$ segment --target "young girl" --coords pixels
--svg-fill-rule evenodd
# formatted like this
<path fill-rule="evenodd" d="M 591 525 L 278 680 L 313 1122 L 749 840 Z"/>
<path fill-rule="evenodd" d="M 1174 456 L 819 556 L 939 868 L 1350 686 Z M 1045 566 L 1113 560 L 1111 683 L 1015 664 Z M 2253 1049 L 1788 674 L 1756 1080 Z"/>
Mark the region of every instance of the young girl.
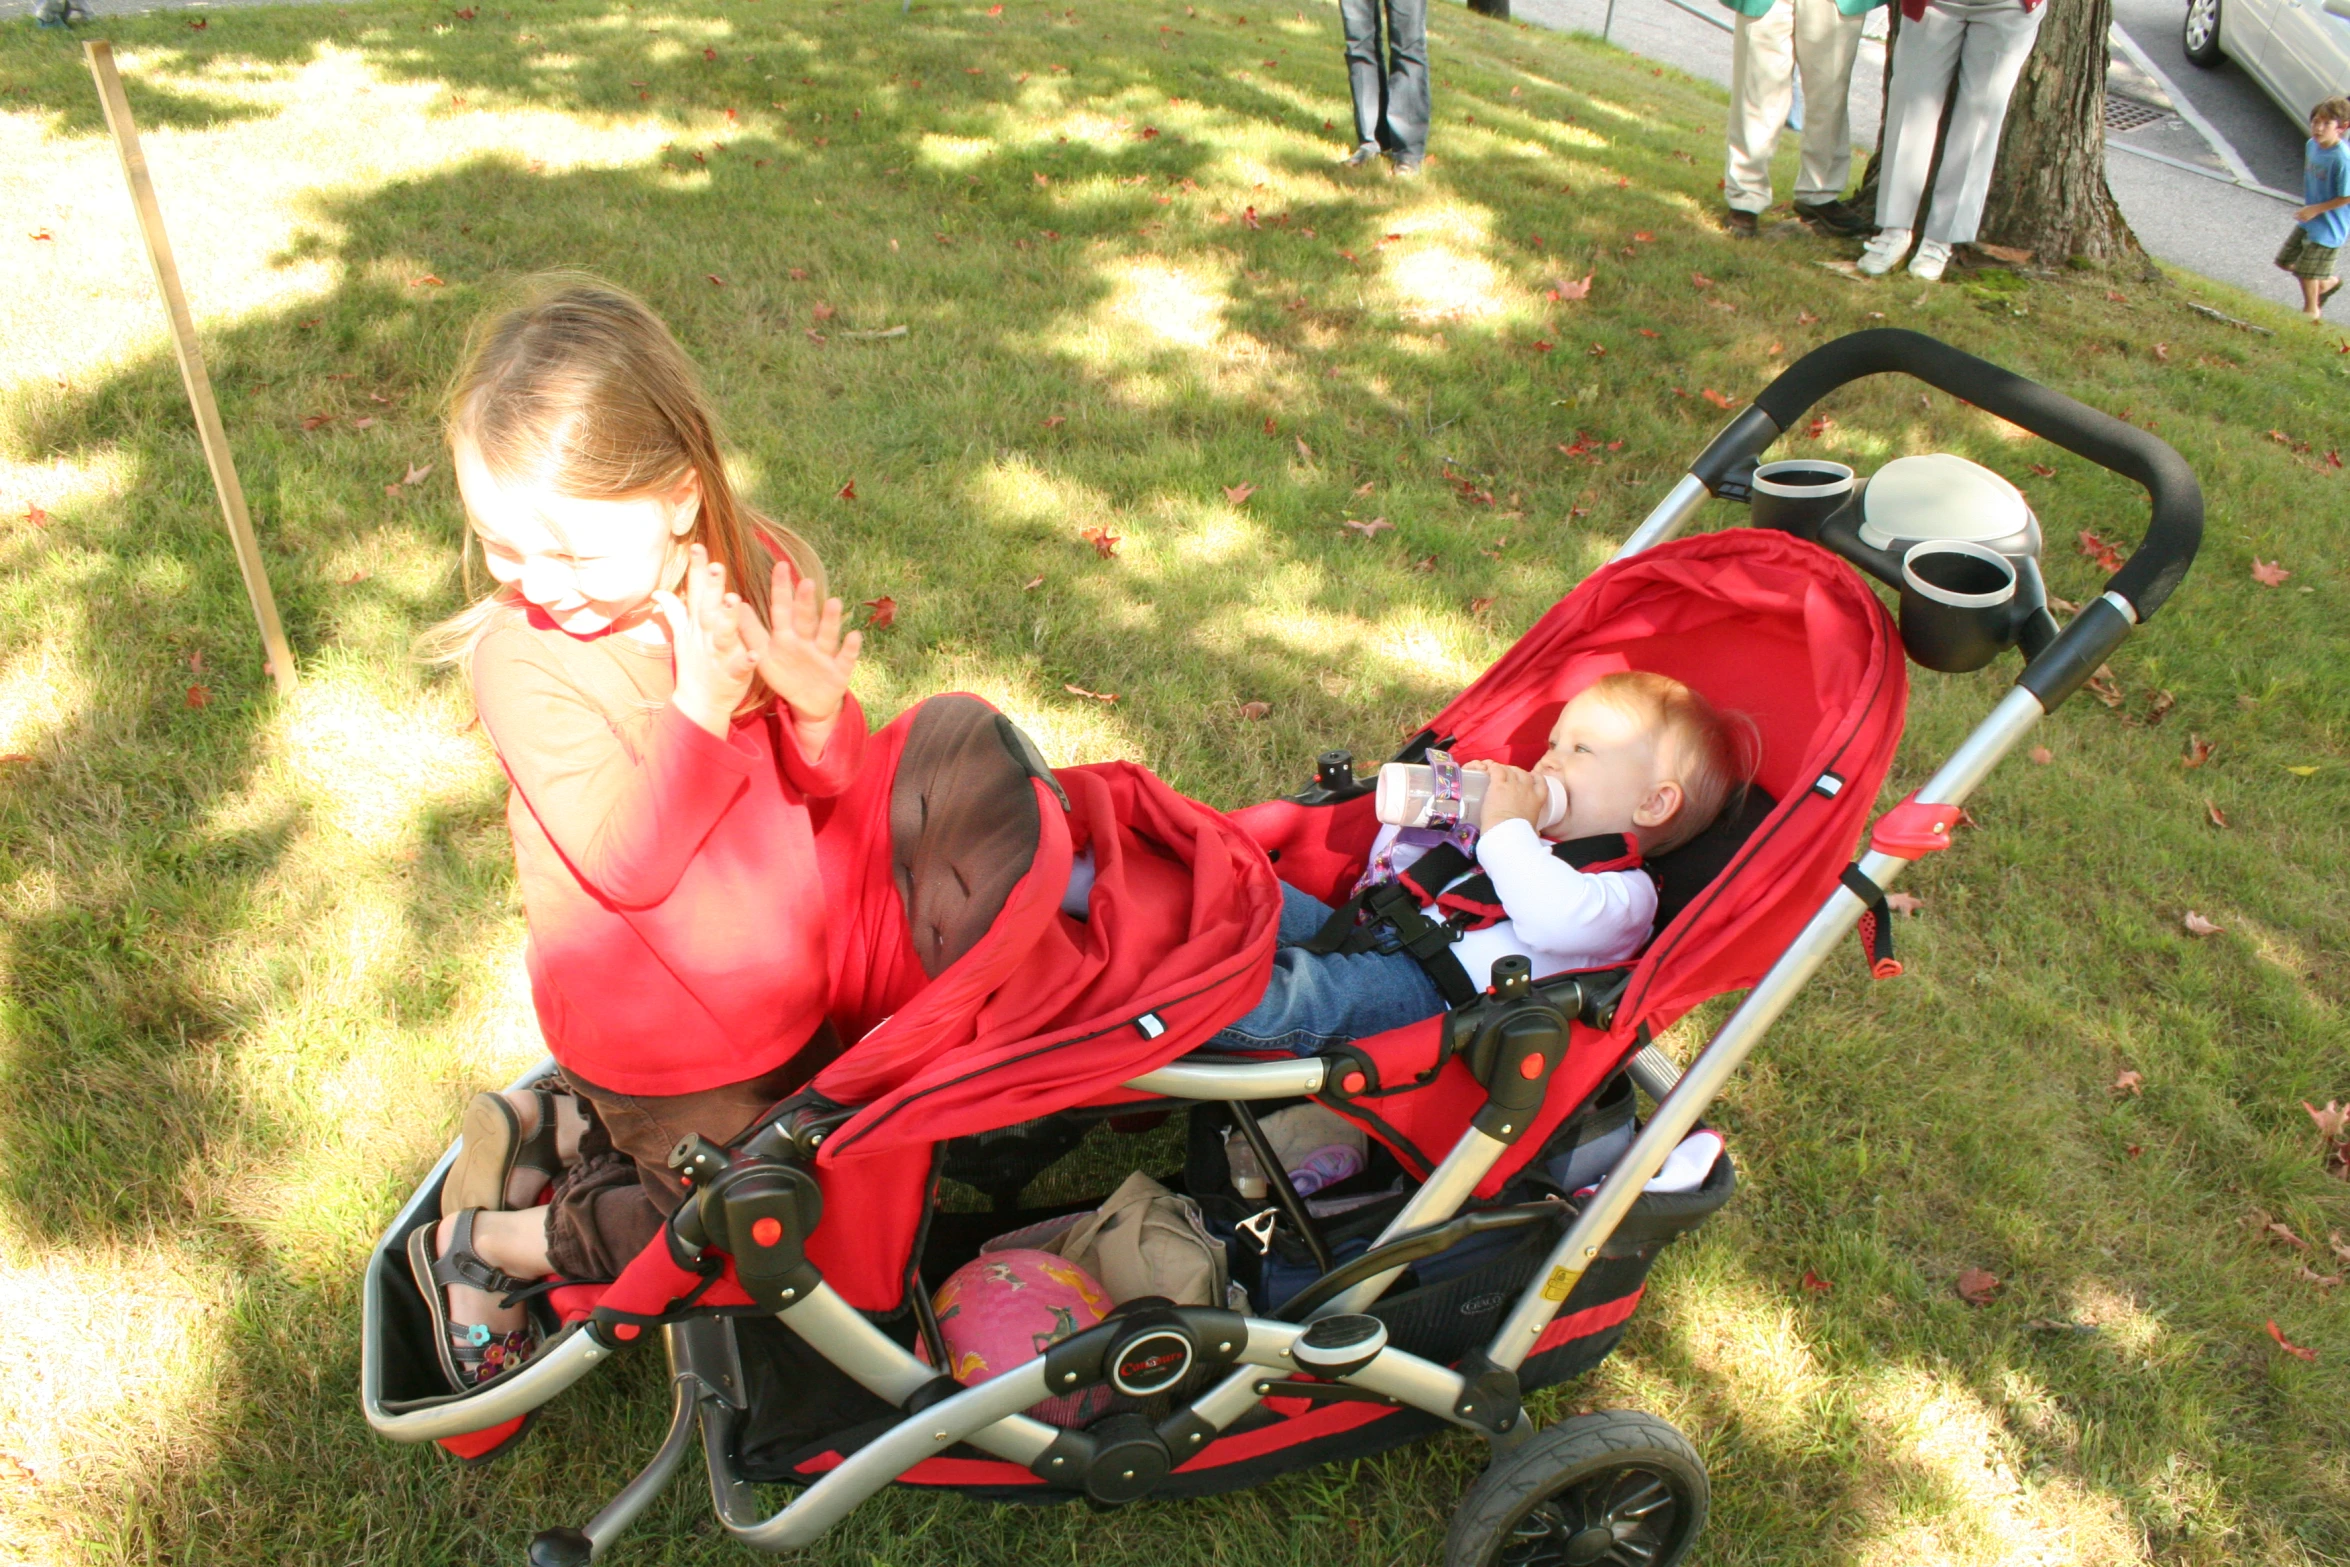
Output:
<path fill-rule="evenodd" d="M 539 1024 L 572 1094 L 482 1095 L 471 1108 L 440 1223 L 412 1235 L 409 1263 L 435 1314 L 444 1372 L 462 1390 L 521 1364 L 535 1347 L 524 1311 L 505 1298 L 545 1274 L 610 1278 L 649 1240 L 683 1195 L 664 1158 L 688 1132 L 726 1141 L 812 1075 L 837 1048 L 824 1024 L 826 918 L 806 800 L 838 794 L 856 776 L 866 725 L 848 687 L 860 648 L 805 541 L 750 511 L 729 485 L 712 415 L 682 349 L 641 301 L 592 279 L 554 278 L 481 330 L 453 399 L 448 434 L 457 484 L 497 589 L 427 638 L 440 656 L 468 664 L 479 714 L 512 785 L 508 814 L 530 933 L 527 964 Z M 554 1188 L 545 1206 L 523 1207 L 548 1176 Z"/>

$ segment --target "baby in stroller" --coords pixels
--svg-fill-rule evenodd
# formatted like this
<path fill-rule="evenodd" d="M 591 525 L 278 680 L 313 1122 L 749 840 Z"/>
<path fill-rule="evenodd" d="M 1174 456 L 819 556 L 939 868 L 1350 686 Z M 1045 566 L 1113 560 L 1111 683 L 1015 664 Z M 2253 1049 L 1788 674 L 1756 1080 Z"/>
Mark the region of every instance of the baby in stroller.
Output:
<path fill-rule="evenodd" d="M 1337 910 L 1285 883 L 1278 950 L 1266 992 L 1254 1009 L 1216 1034 L 1204 1049 L 1312 1054 L 1442 1014 L 1489 988 L 1492 964 L 1513 954 L 1529 958 L 1535 979 L 1628 961 L 1649 941 L 1659 908 L 1656 884 L 1639 866 L 1703 833 L 1753 775 L 1752 725 L 1719 711 L 1687 685 L 1658 673 L 1624 672 L 1605 675 L 1564 704 L 1531 771 L 1484 759 L 1463 764 L 1489 779 L 1477 826 L 1382 828 L 1352 899 Z"/>

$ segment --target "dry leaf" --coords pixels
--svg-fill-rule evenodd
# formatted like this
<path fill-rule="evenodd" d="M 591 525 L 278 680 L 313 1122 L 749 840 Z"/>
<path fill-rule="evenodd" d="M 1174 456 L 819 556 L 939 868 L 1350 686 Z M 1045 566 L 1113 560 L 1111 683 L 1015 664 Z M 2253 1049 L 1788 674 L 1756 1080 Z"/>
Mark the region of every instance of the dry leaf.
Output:
<path fill-rule="evenodd" d="M 1718 408 L 1727 410 L 1738 405 L 1734 399 L 1712 388 L 1703 388 L 1700 395 L 1709 403 Z"/>
<path fill-rule="evenodd" d="M 1240 704 L 1238 711 L 1242 719 L 1250 721 L 1261 721 L 1268 717 L 1272 709 L 1270 703 L 1262 701 L 1251 701 Z"/>
<path fill-rule="evenodd" d="M 1119 699 L 1116 693 L 1105 693 L 1092 691 L 1073 684 L 1064 684 L 1064 690 L 1070 694 L 1106 704 L 1115 704 Z"/>
<path fill-rule="evenodd" d="M 2055 476 L 2056 470 L 2051 466 L 2034 462 L 2028 465 L 2032 473 L 2042 478 L 2050 478 Z"/>
<path fill-rule="evenodd" d="M 2028 754 L 2028 759 L 2034 764 L 2043 766 L 2051 764 L 2054 759 L 2053 753 L 2045 746 L 2036 746 Z"/>
<path fill-rule="evenodd" d="M 186 689 L 184 701 L 187 708 L 194 709 L 202 709 L 209 705 L 212 698 L 208 689 L 200 684 L 191 684 Z"/>
<path fill-rule="evenodd" d="M 317 412 L 304 417 L 300 422 L 300 428 L 307 432 L 316 430 L 335 421 L 337 416 L 331 413 Z"/>
<path fill-rule="evenodd" d="M 1222 487 L 1229 503 L 1236 506 L 1243 504 L 1254 494 L 1257 488 L 1253 483 L 1246 482 L 1236 485 Z"/>
<path fill-rule="evenodd" d="M 873 611 L 868 623 L 868 629 L 877 630 L 888 628 L 894 621 L 897 609 L 894 597 L 885 595 L 874 600 L 862 601 L 863 605 Z"/>
<path fill-rule="evenodd" d="M 854 502 L 858 498 L 855 483 L 853 478 L 844 483 L 836 492 L 836 498 Z"/>
<path fill-rule="evenodd" d="M 403 487 L 412 487 L 428 477 L 434 470 L 435 465 L 430 463 L 422 465 L 410 465 L 399 483 Z"/>
<path fill-rule="evenodd" d="M 2120 707 L 2124 700 L 2124 694 L 2110 666 L 2101 664 L 2085 684 L 2088 691 L 2110 709 Z"/>
<path fill-rule="evenodd" d="M 1833 1287 L 1832 1282 L 1820 1276 L 1814 1271 L 1807 1269 L 1800 1280 L 1803 1289 L 1810 1292 L 1823 1294 L 1831 1291 Z"/>
<path fill-rule="evenodd" d="M 1058 428 L 1067 422 L 1065 415 L 1053 415 L 1045 417 L 1042 423 L 1047 430 Z"/>
<path fill-rule="evenodd" d="M 378 421 L 374 416 L 355 418 L 351 423 L 354 430 L 365 430 L 373 427 Z"/>
<path fill-rule="evenodd" d="M 2322 1111 L 2303 1100 L 2303 1107 L 2311 1116 L 2322 1136 L 2329 1140 L 2344 1138 L 2346 1129 L 2350 1129 L 2350 1106 L 2343 1106 L 2332 1100 Z"/>
<path fill-rule="evenodd" d="M 2133 1069 L 2122 1071 L 2110 1086 L 2110 1092 L 2135 1096 L 2141 1095 L 2143 1090 L 2143 1077 L 2141 1073 Z"/>
<path fill-rule="evenodd" d="M 2159 725 L 2177 703 L 2173 693 L 2166 689 L 2155 691 L 2149 699 L 2145 720 L 2149 725 Z"/>
<path fill-rule="evenodd" d="M 1955 1282 L 1955 1289 L 1960 1298 L 1971 1306 L 1981 1307 L 1990 1303 L 2000 1283 L 1997 1276 L 1982 1268 L 1970 1267 L 1959 1274 Z"/>
<path fill-rule="evenodd" d="M 1495 601 L 1494 597 L 1486 596 L 1471 600 L 1468 605 L 1469 612 L 1473 615 L 1482 616 L 1491 609 Z"/>
<path fill-rule="evenodd" d="M 2265 1324 L 2266 1331 L 2284 1352 L 2304 1361 L 2314 1363 L 2318 1357 L 2315 1350 L 2294 1344 L 2285 1337 L 2273 1319 L 2268 1319 Z"/>
<path fill-rule="evenodd" d="M 2299 1280 L 2315 1284 L 2324 1289 L 2338 1288 L 2343 1282 L 2343 1275 L 2323 1275 L 2304 1265 L 2297 1265 L 2293 1276 Z"/>
<path fill-rule="evenodd" d="M 1895 891 L 1885 894 L 1885 900 L 1888 907 L 1895 914 L 1914 918 L 1920 915 L 1925 905 L 1922 900 L 1908 893 Z"/>
<path fill-rule="evenodd" d="M 46 529 L 50 515 L 43 508 L 36 504 L 28 503 L 24 515 L 24 521 L 33 527 Z"/>
<path fill-rule="evenodd" d="M 1043 585 L 1046 579 L 1044 575 L 1040 574 L 1023 584 L 1023 592 L 1033 591 Z"/>
<path fill-rule="evenodd" d="M 2230 825 L 2226 813 L 2207 797 L 2206 804 L 2206 816 L 2211 825 L 2224 829 Z"/>
<path fill-rule="evenodd" d="M 2191 732 L 2181 760 L 2184 768 L 2192 769 L 2203 765 L 2214 752 L 2214 744 Z"/>
<path fill-rule="evenodd" d="M 1699 272 L 1691 272 L 1690 281 L 1693 287 L 1699 290 L 1706 290 L 1715 286 L 1713 280 Z"/>
<path fill-rule="evenodd" d="M 1301 436 L 1294 438 L 1295 445 L 1301 460 L 1310 463 L 1314 461 L 1314 455 L 1311 449 Z"/>
<path fill-rule="evenodd" d="M 2263 562 L 2255 556 L 2249 571 L 2254 580 L 2264 586 L 2273 588 L 2280 586 L 2294 574 L 2283 567 L 2276 561 Z"/>
<path fill-rule="evenodd" d="M 1818 324 L 1821 318 L 1806 309 L 1799 309 L 1798 324 L 1804 326 Z"/>
<path fill-rule="evenodd" d="M 341 580 L 343 585 L 354 585 L 369 579 L 371 573 L 364 569 L 355 569 Z"/>
<path fill-rule="evenodd" d="M 2350 1243 L 2346 1243 L 2339 1231 L 2328 1231 L 2328 1246 L 2335 1256 L 2344 1263 L 2350 1263 Z"/>
<path fill-rule="evenodd" d="M 1580 301 L 1589 297 L 1595 273 L 1588 273 L 1579 280 L 1557 280 L 1551 287 L 1550 294 L 1552 298 L 1564 302 Z"/>
<path fill-rule="evenodd" d="M 1369 496 L 1375 490 L 1375 481 L 1367 481 L 1354 490 L 1353 494 L 1358 497 Z"/>
<path fill-rule="evenodd" d="M 2102 568 L 2110 573 L 2120 570 L 2123 562 L 2115 546 L 2091 531 L 2081 530 L 2078 536 L 2080 553 L 2093 560 Z"/>
<path fill-rule="evenodd" d="M 2314 776 L 2319 770 L 2317 766 L 2309 765 L 2280 764 L 2284 770 L 2295 776 L 2305 778 Z"/>
<path fill-rule="evenodd" d="M 1533 351 L 1539 354 L 1547 354 L 1553 350 L 1554 346 L 1550 341 L 1537 339 L 1531 345 Z"/>
<path fill-rule="evenodd" d="M 2223 933 L 2223 929 L 2194 910 L 2189 910 L 2184 913 L 2182 920 L 2182 927 L 2191 937 L 2204 938 Z"/>
<path fill-rule="evenodd" d="M 1100 557 L 1107 559 L 1115 556 L 1122 537 L 1109 532 L 1104 525 L 1092 525 L 1081 531 L 1080 538 L 1093 546 Z"/>
<path fill-rule="evenodd" d="M 1357 532 L 1366 539 L 1374 537 L 1380 531 L 1392 529 L 1394 525 L 1385 516 L 1364 520 L 1347 519 L 1343 527 Z"/>
<path fill-rule="evenodd" d="M 1431 574 L 1437 569 L 1438 559 L 1436 555 L 1431 553 L 1413 562 L 1410 569 L 1420 574 Z"/>
<path fill-rule="evenodd" d="M 1823 415 L 1811 420 L 1806 428 L 1807 434 L 1814 439 L 1823 439 L 1836 428 L 1835 421 L 1830 417 Z"/>
<path fill-rule="evenodd" d="M 824 302 L 820 301 L 811 306 L 811 315 L 814 320 L 823 321 L 832 319 L 836 313 L 835 308 Z"/>
<path fill-rule="evenodd" d="M 409 279 L 409 287 L 440 287 L 445 286 L 444 281 L 436 275 L 428 274 Z"/>

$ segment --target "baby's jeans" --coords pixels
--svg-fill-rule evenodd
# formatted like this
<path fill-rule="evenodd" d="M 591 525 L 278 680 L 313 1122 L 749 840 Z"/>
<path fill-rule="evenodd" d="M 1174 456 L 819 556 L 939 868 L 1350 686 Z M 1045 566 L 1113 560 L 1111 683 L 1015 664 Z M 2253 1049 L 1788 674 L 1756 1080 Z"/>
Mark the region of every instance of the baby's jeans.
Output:
<path fill-rule="evenodd" d="M 1215 1035 L 1200 1048 L 1213 1051 L 1276 1051 L 1302 1057 L 1442 1014 L 1446 1009 L 1441 993 L 1414 958 L 1400 950 L 1322 955 L 1306 952 L 1299 944 L 1317 935 L 1332 911 L 1319 901 L 1285 884 L 1273 973 L 1261 1000 L 1250 1012 Z"/>

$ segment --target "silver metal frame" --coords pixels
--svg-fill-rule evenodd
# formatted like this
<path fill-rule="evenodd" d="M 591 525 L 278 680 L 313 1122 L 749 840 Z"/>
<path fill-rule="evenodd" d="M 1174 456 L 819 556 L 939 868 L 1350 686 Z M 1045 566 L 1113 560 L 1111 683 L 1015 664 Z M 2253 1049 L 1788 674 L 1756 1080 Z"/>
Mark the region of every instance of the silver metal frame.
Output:
<path fill-rule="evenodd" d="M 1025 1467 L 1039 1462 L 1060 1432 L 1022 1412 L 1050 1395 L 1042 1358 L 921 1410 L 853 1454 L 773 1515 L 763 1516 L 725 1457 L 739 1405 L 724 1376 L 681 1363 L 680 1334 L 701 1325 L 689 1323 L 667 1329 L 675 1401 L 671 1430 L 654 1460 L 587 1528 L 597 1552 L 647 1505 L 681 1462 L 689 1414 L 697 1415 L 709 1463 L 714 1507 L 728 1532 L 754 1546 L 781 1551 L 807 1545 L 855 1506 L 926 1457 L 963 1442 Z M 1656 1105 L 1652 1116 L 1572 1223 L 1489 1343 L 1487 1357 L 1499 1367 L 1519 1368 L 1662 1164 L 1867 906 L 1840 885 L 1685 1070 L 1651 1044 L 1628 1065 Z M 479 1430 L 534 1407 L 584 1375 L 609 1354 L 582 1330 L 569 1331 L 526 1367 L 480 1394 L 398 1414 L 383 1410 L 374 1322 L 390 1284 L 381 1244 L 368 1273 L 361 1395 L 371 1427 L 394 1440 L 419 1441 Z M 900 1406 L 938 1375 L 824 1285 L 778 1315 L 831 1363 L 884 1401 Z M 1219 1101 L 1301 1097 L 1320 1092 L 1328 1070 L 1321 1061 L 1266 1062 L 1180 1060 L 1129 1081 L 1127 1088 L 1167 1099 Z M 2011 690 L 1921 789 L 1920 802 L 1960 806 L 2045 714 L 2037 698 L 2020 686 Z M 1231 1353 L 1239 1367 L 1189 1406 L 1213 1430 L 1225 1430 L 1262 1400 L 1263 1369 L 1299 1370 L 1287 1351 L 1302 1325 L 1246 1317 L 1246 1342 Z M 1471 1127 L 1379 1235 L 1378 1240 L 1454 1216 L 1510 1146 Z M 1345 1381 L 1457 1425 L 1480 1430 L 1455 1409 L 1468 1384 L 1450 1369 L 1389 1346 Z M 1685 476 L 1632 534 L 1615 558 L 1625 559 L 1681 533 L 1709 494 L 1700 480 Z M 1399 1269 L 1359 1283 L 1321 1308 L 1316 1317 L 1364 1310 L 1393 1284 Z M 1879 888 L 1891 887 L 1910 860 L 1872 848 L 1858 866 Z M 436 1195 L 454 1147 L 392 1226 L 396 1234 Z M 1505 1447 L 1532 1434 L 1522 1418 L 1510 1434 L 1488 1438 Z"/>

